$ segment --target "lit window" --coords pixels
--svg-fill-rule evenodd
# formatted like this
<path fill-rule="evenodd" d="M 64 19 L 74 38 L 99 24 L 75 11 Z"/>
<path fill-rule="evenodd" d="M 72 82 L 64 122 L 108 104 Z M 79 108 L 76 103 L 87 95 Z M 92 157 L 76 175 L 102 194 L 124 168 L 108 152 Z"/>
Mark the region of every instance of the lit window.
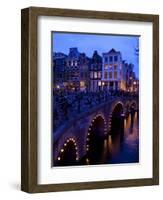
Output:
<path fill-rule="evenodd" d="M 98 84 L 98 86 L 101 86 L 101 81 L 99 81 Z"/>
<path fill-rule="evenodd" d="M 107 79 L 108 77 L 108 73 L 106 72 L 104 72 L 104 78 Z"/>
<path fill-rule="evenodd" d="M 109 69 L 108 68 L 108 64 L 105 64 L 104 67 L 105 70 Z"/>
<path fill-rule="evenodd" d="M 80 87 L 84 87 L 85 86 L 85 82 L 84 81 L 80 81 Z"/>
<path fill-rule="evenodd" d="M 94 78 L 97 79 L 97 72 L 94 72 Z"/>
<path fill-rule="evenodd" d="M 76 62 L 78 61 L 75 61 L 75 65 L 76 67 L 78 63 Z"/>
<path fill-rule="evenodd" d="M 114 79 L 117 79 L 117 71 L 115 71 L 114 74 Z"/>
<path fill-rule="evenodd" d="M 98 72 L 98 78 L 101 79 L 101 72 Z"/>

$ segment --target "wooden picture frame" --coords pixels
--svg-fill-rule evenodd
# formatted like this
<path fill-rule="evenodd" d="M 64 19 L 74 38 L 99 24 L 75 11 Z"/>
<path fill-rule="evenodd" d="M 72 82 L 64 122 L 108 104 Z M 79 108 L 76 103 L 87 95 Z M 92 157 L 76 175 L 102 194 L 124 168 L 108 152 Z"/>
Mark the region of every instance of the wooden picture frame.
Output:
<path fill-rule="evenodd" d="M 118 187 L 143 186 L 154 185 L 159 184 L 159 16 L 157 15 L 145 14 L 123 13 L 82 10 L 76 10 L 52 8 L 29 7 L 29 8 L 22 9 L 21 14 L 21 161 L 21 190 L 29 193 L 63 191 L 74 190 L 93 189 L 98 189 Z M 152 178 L 131 179 L 125 180 L 98 181 L 94 182 L 81 182 L 71 183 L 38 185 L 37 181 L 38 173 L 37 166 L 38 168 L 37 157 L 37 142 L 38 138 L 37 125 L 38 110 L 37 109 L 37 90 L 38 86 L 37 79 L 37 68 L 38 70 L 37 61 L 37 20 L 39 16 L 54 16 L 67 17 L 91 19 L 118 20 L 144 22 L 151 22 L 153 25 L 153 150 L 153 174 Z"/>

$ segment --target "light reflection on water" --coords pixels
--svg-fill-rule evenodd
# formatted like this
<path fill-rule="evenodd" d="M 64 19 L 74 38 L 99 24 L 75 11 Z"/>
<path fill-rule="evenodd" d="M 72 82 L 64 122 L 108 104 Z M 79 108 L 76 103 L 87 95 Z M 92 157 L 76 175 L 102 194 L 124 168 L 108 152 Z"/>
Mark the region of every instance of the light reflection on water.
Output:
<path fill-rule="evenodd" d="M 138 113 L 136 112 L 132 115 L 132 117 L 130 113 L 129 116 L 125 119 L 124 120 L 124 134 L 118 134 L 114 137 L 110 135 L 109 135 L 107 139 L 105 139 L 103 143 L 103 147 L 99 150 L 94 152 L 96 156 L 93 156 L 93 160 L 91 156 L 86 158 L 86 163 L 84 164 L 107 164 L 130 163 L 139 162 L 139 124 Z"/>

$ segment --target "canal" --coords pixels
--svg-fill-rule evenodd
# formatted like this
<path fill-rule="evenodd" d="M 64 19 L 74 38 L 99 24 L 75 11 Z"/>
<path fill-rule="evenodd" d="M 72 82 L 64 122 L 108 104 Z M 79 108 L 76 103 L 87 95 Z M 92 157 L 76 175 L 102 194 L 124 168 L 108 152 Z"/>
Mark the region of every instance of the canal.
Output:
<path fill-rule="evenodd" d="M 90 139 L 92 143 L 90 143 L 90 148 L 91 150 L 87 155 L 79 164 L 82 165 L 86 165 L 107 164 L 113 164 L 128 163 L 132 163 L 139 162 L 139 116 L 138 111 L 136 112 L 135 110 L 135 112 L 128 114 L 128 116 L 123 119 L 123 124 L 122 126 L 116 118 L 112 123 L 114 124 L 114 128 L 112 129 L 112 133 L 106 138 L 102 140 L 99 140 L 101 139 L 95 137 Z"/>

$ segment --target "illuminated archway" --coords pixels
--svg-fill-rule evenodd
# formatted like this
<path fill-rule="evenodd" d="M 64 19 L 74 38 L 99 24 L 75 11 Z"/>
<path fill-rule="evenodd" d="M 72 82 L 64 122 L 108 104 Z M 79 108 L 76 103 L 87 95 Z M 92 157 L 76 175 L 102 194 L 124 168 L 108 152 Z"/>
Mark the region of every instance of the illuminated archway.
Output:
<path fill-rule="evenodd" d="M 65 166 L 76 165 L 78 160 L 79 160 L 78 153 L 77 143 L 76 142 L 74 138 L 68 138 L 64 143 L 63 147 L 60 149 L 57 159 L 57 165 L 60 166 Z"/>
<path fill-rule="evenodd" d="M 103 116 L 99 114 L 100 115 L 96 115 L 96 117 L 94 117 L 89 127 L 86 140 L 86 146 L 87 156 L 93 160 L 97 158 L 98 156 L 97 154 L 99 153 L 103 145 L 104 139 L 107 133 L 106 121 L 104 117 Z"/>

